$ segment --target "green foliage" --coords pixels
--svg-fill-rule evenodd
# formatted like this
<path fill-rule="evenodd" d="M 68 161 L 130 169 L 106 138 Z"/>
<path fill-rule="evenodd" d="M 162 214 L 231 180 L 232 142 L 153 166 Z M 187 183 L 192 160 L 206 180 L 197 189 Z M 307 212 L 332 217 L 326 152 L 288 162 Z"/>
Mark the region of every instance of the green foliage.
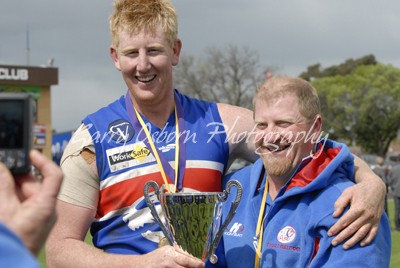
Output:
<path fill-rule="evenodd" d="M 329 77 L 336 76 L 340 75 L 340 76 L 352 74 L 359 66 L 374 65 L 378 63 L 376 60 L 374 55 L 367 55 L 356 60 L 350 59 L 346 60 L 345 62 L 339 65 L 336 65 L 323 69 L 320 64 L 315 64 L 308 67 L 307 71 L 300 74 L 300 77 L 308 81 L 310 81 L 315 78 Z"/>
<path fill-rule="evenodd" d="M 365 89 L 366 93 L 363 101 L 360 107 L 360 116 L 356 126 L 357 136 L 357 142 L 365 148 L 369 152 L 377 152 L 381 157 L 385 155 L 391 142 L 397 137 L 397 133 L 400 127 L 400 70 L 390 66 L 384 66 L 380 65 L 375 68 L 369 68 L 366 66 L 358 68 L 356 75 L 366 78 L 362 81 L 361 88 Z"/>
<path fill-rule="evenodd" d="M 349 75 L 318 78 L 314 79 L 312 83 L 316 88 L 319 94 L 321 102 L 321 107 L 324 120 L 324 129 L 329 133 L 331 138 L 338 139 L 350 145 L 359 145 L 367 152 L 385 156 L 388 150 L 390 143 L 395 139 L 400 128 L 400 70 L 390 65 L 377 64 L 373 65 L 362 65 L 358 67 Z"/>

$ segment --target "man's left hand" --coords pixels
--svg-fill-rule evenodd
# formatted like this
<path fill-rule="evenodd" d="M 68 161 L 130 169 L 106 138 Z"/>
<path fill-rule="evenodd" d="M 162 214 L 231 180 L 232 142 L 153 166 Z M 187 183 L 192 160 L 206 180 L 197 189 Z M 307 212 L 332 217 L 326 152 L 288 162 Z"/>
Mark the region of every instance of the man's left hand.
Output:
<path fill-rule="evenodd" d="M 350 205 L 349 210 L 329 229 L 328 234 L 330 237 L 336 235 L 331 244 L 335 246 L 348 239 L 343 245 L 344 250 L 354 246 L 358 241 L 362 247 L 372 242 L 377 233 L 381 216 L 384 208 L 384 199 L 386 190 L 384 186 L 383 182 L 370 180 L 361 182 L 345 190 L 335 203 L 333 217 L 339 217 L 348 205 Z"/>

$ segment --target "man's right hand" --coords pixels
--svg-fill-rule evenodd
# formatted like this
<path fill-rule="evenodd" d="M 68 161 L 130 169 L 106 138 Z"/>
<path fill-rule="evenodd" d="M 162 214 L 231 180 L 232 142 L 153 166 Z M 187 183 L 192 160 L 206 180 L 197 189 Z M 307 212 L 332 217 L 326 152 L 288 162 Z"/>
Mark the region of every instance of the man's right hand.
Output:
<path fill-rule="evenodd" d="M 198 268 L 202 268 L 206 265 L 199 259 L 194 257 L 183 250 L 178 246 L 165 246 L 158 249 L 143 256 L 146 267 L 152 267 L 156 268 L 163 267 L 179 267 Z"/>
<path fill-rule="evenodd" d="M 42 179 L 39 179 L 31 173 L 23 176 L 14 177 L 3 163 L 0 163 L 0 220 L 21 239 L 29 250 L 35 255 L 37 255 L 45 242 L 48 235 L 55 222 L 56 216 L 55 208 L 57 195 L 59 191 L 63 177 L 61 169 L 52 161 L 37 151 L 31 151 L 30 156 L 33 165 L 38 169 L 41 174 Z"/>

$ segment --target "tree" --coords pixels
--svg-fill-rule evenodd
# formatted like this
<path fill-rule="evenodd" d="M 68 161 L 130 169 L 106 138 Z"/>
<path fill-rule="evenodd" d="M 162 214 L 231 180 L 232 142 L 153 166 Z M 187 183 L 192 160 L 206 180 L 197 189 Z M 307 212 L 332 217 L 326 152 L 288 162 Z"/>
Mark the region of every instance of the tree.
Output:
<path fill-rule="evenodd" d="M 338 65 L 334 65 L 330 67 L 323 69 L 319 63 L 312 65 L 307 68 L 307 71 L 300 74 L 300 77 L 308 81 L 310 81 L 315 78 L 330 77 L 338 75 L 350 75 L 360 66 L 370 65 L 374 65 L 378 63 L 376 60 L 374 55 L 367 55 L 355 60 L 351 59 L 346 60 L 344 63 Z"/>
<path fill-rule="evenodd" d="M 272 67 L 263 69 L 260 65 L 258 54 L 245 47 L 241 48 L 232 45 L 222 49 L 211 47 L 206 49 L 206 58 L 203 60 L 199 58 L 197 62 L 194 57 L 190 55 L 182 55 L 179 64 L 174 70 L 174 86 L 181 91 L 191 96 L 202 99 L 213 101 L 222 102 L 249 108 L 252 108 L 252 99 L 255 93 L 257 86 L 265 79 L 264 74 L 268 71 L 274 70 Z"/>
<path fill-rule="evenodd" d="M 351 145 L 358 144 L 367 152 L 385 156 L 391 143 L 397 136 L 398 131 L 400 128 L 400 69 L 394 67 L 390 65 L 378 64 L 372 65 L 362 65 L 358 67 L 350 74 L 343 76 L 338 75 L 330 77 L 316 78 L 312 82 L 319 94 L 321 102 L 321 108 L 324 120 L 324 130 L 329 133 L 331 138 L 338 139 L 343 141 Z"/>
<path fill-rule="evenodd" d="M 363 101 L 360 106 L 360 115 L 355 128 L 357 135 L 357 142 L 368 152 L 375 152 L 381 156 L 385 156 L 391 143 L 397 136 L 398 131 L 400 128 L 400 70 L 391 66 L 378 65 L 377 67 L 364 66 L 357 69 L 355 75 L 360 77 L 360 88 L 366 93 L 363 96 Z"/>

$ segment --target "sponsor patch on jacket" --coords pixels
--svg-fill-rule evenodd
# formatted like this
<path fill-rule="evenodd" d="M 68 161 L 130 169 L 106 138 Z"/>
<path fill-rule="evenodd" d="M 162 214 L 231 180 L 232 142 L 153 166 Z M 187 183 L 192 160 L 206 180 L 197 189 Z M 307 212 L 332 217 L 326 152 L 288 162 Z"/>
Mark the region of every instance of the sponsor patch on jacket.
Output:
<path fill-rule="evenodd" d="M 291 226 L 287 226 L 280 230 L 277 236 L 277 240 L 281 243 L 285 244 L 290 243 L 294 240 L 296 236 L 296 232 L 294 228 Z"/>
<path fill-rule="evenodd" d="M 112 139 L 119 143 L 125 143 L 129 141 L 133 138 L 135 132 L 131 123 L 126 120 L 122 119 L 119 119 L 109 124 L 108 129 L 108 134 L 111 138 Z"/>
<path fill-rule="evenodd" d="M 109 166 L 110 170 L 113 172 L 127 168 L 137 166 L 142 164 L 151 162 L 155 161 L 155 159 L 151 152 L 149 148 L 147 148 L 143 142 L 138 142 L 138 143 L 126 145 L 106 150 Z"/>
<path fill-rule="evenodd" d="M 233 222 L 235 223 L 231 224 L 229 228 L 228 227 L 224 233 L 224 235 L 238 237 L 242 237 L 243 235 L 244 230 L 244 226 L 243 224 L 238 222 Z"/>

